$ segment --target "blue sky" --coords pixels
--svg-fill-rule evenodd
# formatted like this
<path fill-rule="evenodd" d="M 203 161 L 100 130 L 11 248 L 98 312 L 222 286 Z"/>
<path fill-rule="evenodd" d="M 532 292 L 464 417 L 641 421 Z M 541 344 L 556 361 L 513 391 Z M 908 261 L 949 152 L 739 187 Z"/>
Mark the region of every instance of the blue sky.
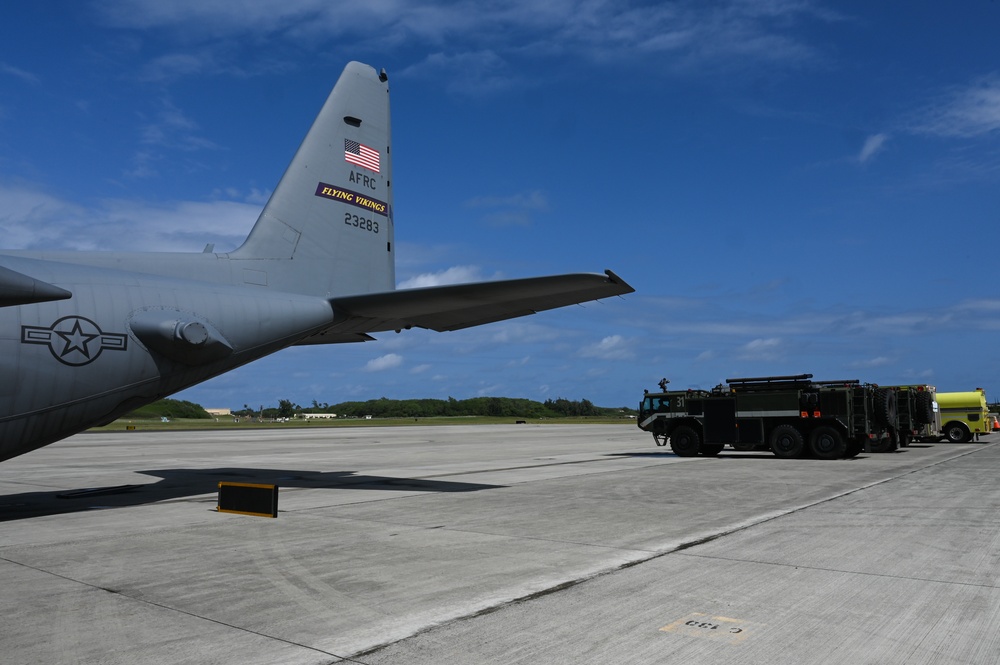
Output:
<path fill-rule="evenodd" d="M 613 269 L 638 290 L 629 296 L 453 333 L 383 333 L 374 343 L 291 349 L 179 394 L 210 407 L 388 398 L 495 396 L 586 399 L 605 406 L 632 405 L 664 375 L 677 387 L 710 387 L 730 377 L 810 372 L 820 379 L 856 378 L 877 383 L 933 383 L 942 391 L 983 387 L 995 399 L 1000 341 L 1000 53 L 996 41 L 1000 2 L 828 2 L 805 0 L 626 2 L 560 0 L 471 2 L 379 1 L 78 0 L 73 2 L 5 3 L 0 12 L 0 228 L 6 248 L 116 249 L 200 251 L 209 241 L 225 252 L 242 242 L 347 60 L 387 69 L 391 81 L 398 283 L 407 286 Z"/>

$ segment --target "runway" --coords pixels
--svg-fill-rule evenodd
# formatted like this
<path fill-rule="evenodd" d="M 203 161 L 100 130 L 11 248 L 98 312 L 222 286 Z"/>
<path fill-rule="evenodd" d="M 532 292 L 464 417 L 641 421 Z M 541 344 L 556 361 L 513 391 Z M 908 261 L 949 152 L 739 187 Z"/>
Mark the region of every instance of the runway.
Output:
<path fill-rule="evenodd" d="M 892 454 L 864 454 L 849 461 L 781 460 L 764 453 L 725 452 L 718 458 L 678 458 L 633 426 L 504 425 L 161 433 L 82 434 L 0 465 L 0 660 L 5 663 L 258 663 L 262 664 L 635 663 L 992 663 L 1000 660 L 1000 448 L 995 434 L 970 444 L 919 444 Z M 218 481 L 274 483 L 280 486 L 279 518 L 271 519 L 215 512 Z M 106 491 L 73 496 L 66 493 L 83 489 Z"/>

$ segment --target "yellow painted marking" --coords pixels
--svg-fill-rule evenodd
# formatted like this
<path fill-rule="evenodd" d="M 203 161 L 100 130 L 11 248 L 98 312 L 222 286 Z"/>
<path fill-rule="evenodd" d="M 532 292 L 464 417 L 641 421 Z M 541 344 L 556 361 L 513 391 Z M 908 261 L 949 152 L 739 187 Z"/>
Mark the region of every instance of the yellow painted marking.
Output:
<path fill-rule="evenodd" d="M 660 631 L 725 642 L 732 645 L 739 645 L 755 634 L 766 625 L 733 618 L 717 616 L 711 616 L 705 613 L 694 612 L 675 621 L 659 629 Z"/>
<path fill-rule="evenodd" d="M 260 484 L 237 482 L 221 481 L 217 483 L 219 488 L 223 486 L 245 487 L 256 488 L 269 489 L 273 490 L 276 486 L 272 484 Z"/>

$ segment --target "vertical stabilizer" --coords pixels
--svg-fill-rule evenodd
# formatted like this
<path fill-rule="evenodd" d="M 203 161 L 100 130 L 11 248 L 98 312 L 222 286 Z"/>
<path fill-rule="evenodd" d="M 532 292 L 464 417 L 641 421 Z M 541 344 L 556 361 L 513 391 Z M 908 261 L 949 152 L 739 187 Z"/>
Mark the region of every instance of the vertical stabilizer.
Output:
<path fill-rule="evenodd" d="M 289 292 L 330 297 L 394 290 L 395 286 L 391 175 L 389 94 L 387 76 L 362 63 L 352 62 L 347 65 L 244 244 L 232 253 L 235 280 Z"/>

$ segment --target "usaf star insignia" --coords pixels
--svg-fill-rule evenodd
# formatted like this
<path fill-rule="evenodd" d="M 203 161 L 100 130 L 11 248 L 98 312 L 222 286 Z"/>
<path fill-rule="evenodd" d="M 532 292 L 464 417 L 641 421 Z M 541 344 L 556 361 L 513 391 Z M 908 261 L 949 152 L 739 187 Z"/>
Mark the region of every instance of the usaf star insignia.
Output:
<path fill-rule="evenodd" d="M 126 351 L 128 338 L 125 334 L 102 332 L 95 322 L 86 318 L 77 316 L 69 316 L 57 320 L 51 327 L 21 326 L 21 343 L 47 345 L 54 358 L 64 364 L 72 366 L 83 366 L 95 361 L 103 350 Z"/>

